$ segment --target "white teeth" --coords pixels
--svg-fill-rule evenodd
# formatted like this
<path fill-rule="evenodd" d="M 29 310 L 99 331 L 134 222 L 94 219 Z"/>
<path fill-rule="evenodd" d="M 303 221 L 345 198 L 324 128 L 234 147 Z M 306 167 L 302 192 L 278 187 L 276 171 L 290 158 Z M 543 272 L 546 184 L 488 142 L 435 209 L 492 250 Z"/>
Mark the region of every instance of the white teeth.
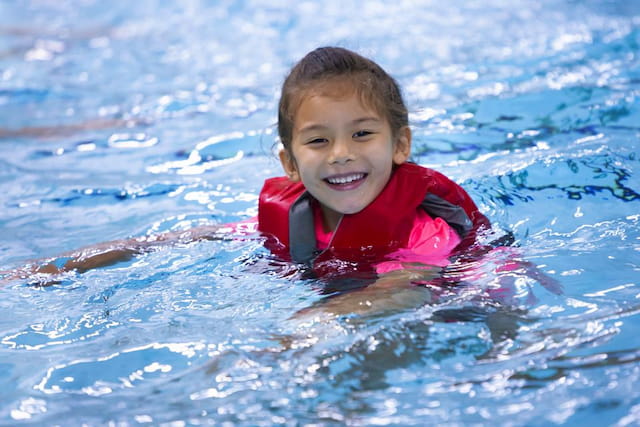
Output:
<path fill-rule="evenodd" d="M 350 183 L 361 179 L 366 175 L 363 173 L 357 173 L 359 174 L 355 174 L 341 177 L 331 178 L 327 178 L 327 181 L 332 184 L 343 184 Z"/>

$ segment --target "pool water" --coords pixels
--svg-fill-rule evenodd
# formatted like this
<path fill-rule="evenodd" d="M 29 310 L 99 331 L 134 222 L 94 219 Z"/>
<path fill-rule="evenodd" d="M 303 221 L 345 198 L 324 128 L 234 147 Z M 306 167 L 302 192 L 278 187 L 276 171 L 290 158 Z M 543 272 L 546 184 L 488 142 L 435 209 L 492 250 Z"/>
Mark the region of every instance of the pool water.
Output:
<path fill-rule="evenodd" d="M 375 314 L 343 313 L 335 317 L 310 315 L 331 306 L 322 282 L 297 276 L 291 266 L 273 260 L 256 237 L 173 246 L 110 267 L 65 276 L 49 287 L 33 286 L 30 280 L 12 280 L 0 286 L 0 425 L 532 425 L 636 425 L 640 423 L 640 282 L 640 156 L 640 3 L 633 1 L 474 1 L 324 2 L 250 1 L 116 2 L 27 0 L 0 4 L 0 271 L 103 241 L 244 219 L 256 214 L 257 196 L 266 177 L 282 174 L 273 152 L 278 93 L 283 77 L 294 62 L 316 46 L 339 44 L 374 58 L 401 82 L 411 111 L 415 162 L 440 170 L 464 186 L 498 230 L 512 230 L 518 245 L 457 263 L 442 274 L 442 285 L 397 291 L 396 305 Z M 513 257 L 536 266 L 542 274 L 500 268 Z"/>

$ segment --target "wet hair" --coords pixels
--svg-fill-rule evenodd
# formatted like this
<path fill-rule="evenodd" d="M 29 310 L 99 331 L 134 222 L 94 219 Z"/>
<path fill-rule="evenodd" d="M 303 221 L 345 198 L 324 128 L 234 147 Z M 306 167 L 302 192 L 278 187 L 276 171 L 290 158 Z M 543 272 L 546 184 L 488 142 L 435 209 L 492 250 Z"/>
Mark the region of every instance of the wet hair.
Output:
<path fill-rule="evenodd" d="M 402 128 L 408 125 L 408 113 L 399 86 L 396 81 L 375 62 L 347 49 L 336 47 L 321 47 L 310 52 L 293 67 L 283 84 L 278 113 L 278 129 L 280 140 L 290 154 L 295 115 L 304 98 L 311 92 L 348 94 L 349 92 L 342 91 L 345 87 L 354 91 L 359 96 L 362 103 L 388 120 L 394 138 Z"/>

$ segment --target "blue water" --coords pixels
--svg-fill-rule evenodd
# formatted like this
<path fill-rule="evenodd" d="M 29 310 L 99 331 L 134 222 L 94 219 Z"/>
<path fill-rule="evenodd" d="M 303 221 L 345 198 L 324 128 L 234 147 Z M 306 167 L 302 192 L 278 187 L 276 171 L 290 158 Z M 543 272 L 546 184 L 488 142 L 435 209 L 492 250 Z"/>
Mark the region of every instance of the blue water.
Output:
<path fill-rule="evenodd" d="M 258 238 L 205 242 L 166 248 L 114 266 L 62 277 L 59 284 L 39 288 L 22 279 L 0 286 L 0 425 L 203 425 L 227 423 L 241 425 L 640 425 L 640 282 L 640 182 L 638 178 L 640 135 L 640 3 L 634 0 L 417 2 L 158 1 L 116 2 L 24 0 L 0 2 L 0 271 L 103 241 L 244 219 L 256 214 L 257 196 L 264 178 L 282 173 L 272 153 L 279 85 L 291 64 L 317 45 L 340 44 L 372 57 L 400 80 L 410 106 L 414 135 L 414 160 L 443 172 L 465 186 L 497 229 L 513 230 L 518 246 L 454 265 L 443 276 L 446 284 L 395 295 L 400 303 L 381 313 L 315 317 L 300 314 L 330 306 L 318 281 L 304 280 L 271 259 Z M 500 269 L 509 257 L 536 264 L 543 275 Z"/>

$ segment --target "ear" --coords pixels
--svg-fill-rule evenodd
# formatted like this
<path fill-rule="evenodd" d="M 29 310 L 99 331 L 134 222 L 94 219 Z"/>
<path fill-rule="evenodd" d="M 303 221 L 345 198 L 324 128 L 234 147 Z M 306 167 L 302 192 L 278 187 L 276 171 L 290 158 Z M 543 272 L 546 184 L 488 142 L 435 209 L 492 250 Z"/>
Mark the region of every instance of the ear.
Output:
<path fill-rule="evenodd" d="M 286 149 L 282 148 L 279 152 L 279 157 L 283 168 L 285 173 L 291 181 L 296 182 L 300 182 L 300 177 L 295 159 L 292 157 Z"/>
<path fill-rule="evenodd" d="M 393 161 L 395 165 L 399 165 L 405 162 L 409 159 L 411 152 L 412 135 L 411 130 L 408 126 L 404 126 L 406 127 L 401 128 L 399 132 L 395 143 L 393 157 Z"/>

